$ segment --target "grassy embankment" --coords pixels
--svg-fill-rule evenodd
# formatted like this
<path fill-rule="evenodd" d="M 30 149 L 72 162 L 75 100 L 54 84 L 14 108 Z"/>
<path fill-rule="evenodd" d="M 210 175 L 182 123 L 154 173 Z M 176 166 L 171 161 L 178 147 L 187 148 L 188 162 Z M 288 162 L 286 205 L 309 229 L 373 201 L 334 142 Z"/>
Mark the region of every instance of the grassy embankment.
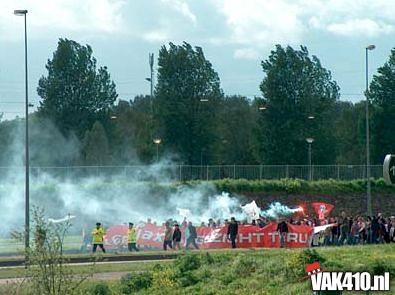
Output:
<path fill-rule="evenodd" d="M 198 251 L 187 255 L 183 255 L 173 262 L 149 264 L 146 268 L 140 268 L 140 264 L 129 264 L 105 266 L 108 271 L 127 271 L 131 273 L 129 277 L 120 280 L 108 282 L 87 282 L 83 287 L 82 294 L 175 294 L 275 294 L 298 295 L 311 294 L 310 281 L 305 279 L 304 268 L 306 264 L 320 260 L 324 270 L 331 271 L 368 271 L 374 274 L 380 274 L 385 271 L 391 271 L 391 291 L 383 294 L 395 294 L 395 244 L 390 245 L 330 247 L 313 250 L 269 249 L 233 251 L 229 250 L 215 251 Z M 94 293 L 93 290 L 102 290 L 107 289 L 106 293 Z M 349 291 L 343 294 L 354 294 Z M 103 268 L 96 271 L 104 271 Z"/>

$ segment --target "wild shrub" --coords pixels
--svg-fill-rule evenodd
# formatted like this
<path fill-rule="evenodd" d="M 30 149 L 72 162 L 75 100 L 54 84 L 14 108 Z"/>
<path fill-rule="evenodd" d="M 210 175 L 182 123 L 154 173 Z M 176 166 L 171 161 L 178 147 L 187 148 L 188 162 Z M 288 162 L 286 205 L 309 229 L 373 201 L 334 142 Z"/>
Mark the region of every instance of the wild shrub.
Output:
<path fill-rule="evenodd" d="M 105 282 L 101 282 L 94 285 L 91 290 L 91 294 L 94 295 L 110 295 L 112 293 L 109 286 Z"/>
<path fill-rule="evenodd" d="M 252 273 L 256 271 L 257 265 L 253 257 L 251 257 L 244 255 L 238 255 L 232 264 L 232 270 L 237 276 L 242 277 L 246 277 L 250 275 Z"/>
<path fill-rule="evenodd" d="M 201 266 L 201 262 L 200 255 L 191 254 L 187 254 L 187 255 L 180 256 L 176 259 L 175 263 L 176 269 L 177 267 L 178 272 L 183 273 L 197 269 Z"/>
<path fill-rule="evenodd" d="M 152 272 L 147 271 L 149 272 L 144 272 L 132 274 L 128 274 L 122 277 L 120 283 L 120 289 L 123 295 L 124 294 L 131 294 L 135 292 L 139 291 L 143 289 L 147 289 L 151 287 L 152 285 L 153 277 Z"/>
<path fill-rule="evenodd" d="M 319 262 L 322 264 L 327 260 L 322 256 L 314 249 L 306 249 L 299 252 L 294 253 L 290 254 L 288 259 L 286 263 L 287 270 L 289 274 L 298 279 L 302 278 L 306 276 L 305 269 L 306 265 L 310 264 L 314 262 Z"/>

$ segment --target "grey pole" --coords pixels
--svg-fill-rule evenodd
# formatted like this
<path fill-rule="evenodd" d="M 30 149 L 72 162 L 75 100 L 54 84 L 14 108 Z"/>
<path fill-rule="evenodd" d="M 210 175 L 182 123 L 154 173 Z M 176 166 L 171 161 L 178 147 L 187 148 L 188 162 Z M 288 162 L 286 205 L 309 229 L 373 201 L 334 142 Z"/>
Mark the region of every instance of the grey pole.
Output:
<path fill-rule="evenodd" d="M 367 189 L 367 213 L 370 217 L 372 214 L 372 208 L 371 193 L 370 160 L 370 134 L 369 113 L 369 104 L 368 91 L 369 87 L 368 74 L 368 50 L 372 50 L 376 47 L 374 45 L 370 45 L 365 48 L 366 60 L 366 89 L 365 93 L 366 99 L 366 167 Z"/>
<path fill-rule="evenodd" d="M 308 153 L 309 169 L 309 179 L 311 182 L 312 178 L 312 165 L 311 150 L 311 143 L 307 144 L 309 145 L 308 149 Z"/>
<path fill-rule="evenodd" d="M 28 105 L 29 107 L 28 98 L 28 71 L 27 48 L 27 20 L 26 16 L 28 11 L 26 10 L 14 10 L 14 14 L 20 16 L 24 16 L 24 31 L 25 53 L 25 251 L 29 248 L 30 221 L 30 215 L 29 217 L 30 209 L 29 186 L 29 140 L 28 117 Z"/>
<path fill-rule="evenodd" d="M 150 90 L 151 102 L 153 98 L 153 70 L 154 54 L 152 53 L 150 54 L 149 55 L 150 72 Z"/>
<path fill-rule="evenodd" d="M 306 142 L 308 143 L 308 159 L 309 175 L 309 181 L 313 180 L 312 179 L 312 144 L 314 141 L 314 139 L 312 138 L 306 138 Z"/>
<path fill-rule="evenodd" d="M 25 247 L 29 249 L 29 243 L 30 221 L 30 215 L 29 217 L 30 210 L 30 206 L 29 183 L 29 166 L 30 162 L 29 153 L 29 132 L 28 109 L 28 71 L 27 48 L 27 21 L 26 12 L 24 15 L 25 39 L 25 176 L 25 204 L 26 202 L 25 209 L 25 226 L 26 230 Z"/>

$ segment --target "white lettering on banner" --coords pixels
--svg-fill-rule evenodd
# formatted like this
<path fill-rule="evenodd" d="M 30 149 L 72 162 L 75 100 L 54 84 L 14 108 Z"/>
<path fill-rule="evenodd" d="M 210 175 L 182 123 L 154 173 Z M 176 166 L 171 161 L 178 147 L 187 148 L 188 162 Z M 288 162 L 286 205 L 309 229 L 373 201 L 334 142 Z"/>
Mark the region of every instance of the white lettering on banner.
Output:
<path fill-rule="evenodd" d="M 252 238 L 250 233 L 245 237 L 244 238 L 243 234 L 239 234 L 239 241 L 241 244 L 244 240 L 250 243 L 252 242 Z"/>
<path fill-rule="evenodd" d="M 272 243 L 275 243 L 277 238 L 278 235 L 279 237 L 279 233 L 277 232 L 273 232 L 269 233 L 269 236 L 273 237 L 272 238 Z"/>
<path fill-rule="evenodd" d="M 196 243 L 199 244 L 203 244 L 205 239 L 204 240 L 205 236 L 197 236 Z"/>
<path fill-rule="evenodd" d="M 303 244 L 307 243 L 308 239 L 308 234 L 304 233 L 303 235 L 303 233 L 299 233 L 299 242 L 301 243 L 305 243 Z M 304 240 L 303 238 L 304 236 Z"/>
<path fill-rule="evenodd" d="M 144 231 L 142 235 L 142 239 L 147 240 L 151 240 L 153 236 L 153 232 L 149 231 Z"/>
<path fill-rule="evenodd" d="M 223 235 L 216 232 L 212 232 L 211 234 L 207 236 L 202 236 L 204 243 L 218 243 L 222 242 L 223 238 Z"/>
<path fill-rule="evenodd" d="M 125 244 L 125 236 L 121 235 L 116 235 L 112 236 L 112 237 L 109 243 L 109 244 L 118 245 Z M 106 240 L 106 243 L 108 243 L 108 240 Z M 126 239 L 127 241 L 127 236 Z"/>
<path fill-rule="evenodd" d="M 258 244 L 259 243 L 261 242 L 261 237 L 265 236 L 264 235 L 264 233 L 253 233 L 253 236 L 256 236 Z"/>
<path fill-rule="evenodd" d="M 162 242 L 164 239 L 165 234 L 163 233 L 157 233 L 155 238 L 154 239 L 155 242 Z"/>
<path fill-rule="evenodd" d="M 297 242 L 298 240 L 298 234 L 296 233 L 288 233 L 287 236 L 287 242 L 293 242 L 291 241 Z"/>

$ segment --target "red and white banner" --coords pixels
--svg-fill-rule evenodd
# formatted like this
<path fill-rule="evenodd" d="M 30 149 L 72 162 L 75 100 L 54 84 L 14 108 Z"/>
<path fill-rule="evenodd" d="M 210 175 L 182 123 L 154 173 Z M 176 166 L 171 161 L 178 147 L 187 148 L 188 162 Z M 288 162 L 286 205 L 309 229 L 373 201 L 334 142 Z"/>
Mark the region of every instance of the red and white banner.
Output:
<path fill-rule="evenodd" d="M 240 225 L 238 229 L 237 247 L 242 248 L 271 247 L 276 248 L 280 247 L 280 239 L 277 230 L 277 223 L 273 222 L 262 228 L 251 225 Z M 225 248 L 230 248 L 230 242 L 227 238 L 227 227 L 224 226 L 216 228 L 202 227 L 197 227 L 197 237 L 196 241 L 200 248 L 204 249 Z M 137 243 L 140 247 L 157 248 L 162 248 L 165 227 L 159 226 L 152 224 L 145 224 L 137 227 Z M 288 224 L 288 233 L 286 239 L 286 247 L 293 248 L 301 248 L 309 246 L 311 237 L 313 233 L 313 228 L 305 225 L 296 225 Z M 127 225 L 117 225 L 108 229 L 105 238 L 105 246 L 109 249 L 119 249 L 127 247 Z M 183 238 L 182 245 L 184 242 L 184 229 L 181 229 Z"/>
<path fill-rule="evenodd" d="M 316 213 L 319 220 L 322 220 L 326 218 L 334 208 L 334 205 L 322 202 L 315 202 L 311 204 L 314 209 L 315 213 Z"/>

